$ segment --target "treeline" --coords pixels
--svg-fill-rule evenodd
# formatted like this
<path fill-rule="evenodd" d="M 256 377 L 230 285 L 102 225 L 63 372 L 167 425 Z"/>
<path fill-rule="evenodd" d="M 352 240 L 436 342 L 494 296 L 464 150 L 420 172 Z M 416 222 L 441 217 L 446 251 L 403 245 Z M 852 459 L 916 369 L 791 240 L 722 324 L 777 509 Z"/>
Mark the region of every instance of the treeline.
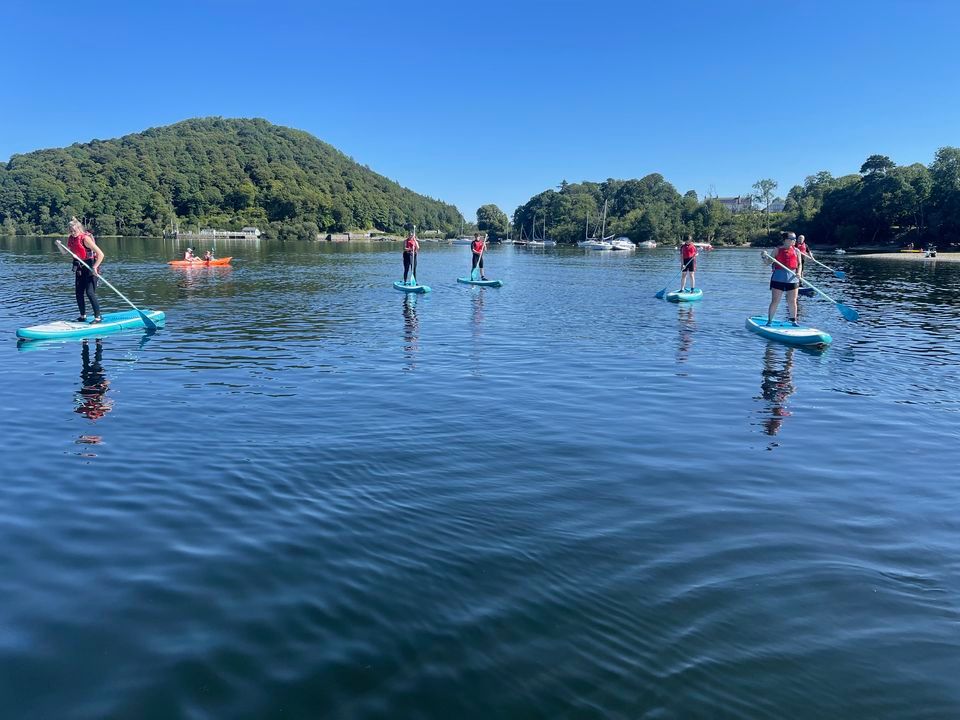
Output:
<path fill-rule="evenodd" d="M 755 213 L 732 213 L 716 199 L 699 200 L 697 194 L 692 190 L 682 195 L 657 172 L 639 179 L 621 180 L 609 179 L 604 182 L 561 183 L 558 190 L 551 189 L 536 195 L 514 212 L 512 232 L 518 238 L 522 229 L 527 237 L 535 226 L 538 237 L 542 236 L 545 218 L 547 237 L 562 243 L 573 243 L 584 239 L 585 235 L 598 236 L 602 230 L 602 213 L 606 202 L 606 235 L 626 235 L 635 241 L 675 242 L 687 234 L 712 242 L 731 244 L 746 244 L 763 232 L 763 219 Z"/>
<path fill-rule="evenodd" d="M 13 156 L 7 164 L 0 163 L 0 232 L 8 234 L 64 233 L 69 216 L 77 215 L 99 235 L 159 235 L 172 224 L 237 229 L 247 225 L 258 226 L 268 238 L 313 239 L 319 234 L 368 227 L 387 232 L 401 232 L 411 225 L 453 234 L 464 219 L 455 206 L 419 195 L 351 160 L 341 152 L 305 132 L 278 126 L 260 119 L 192 119 L 120 138 Z"/>
<path fill-rule="evenodd" d="M 625 235 L 636 241 L 653 240 L 659 243 L 674 243 L 688 233 L 699 239 L 722 245 L 774 241 L 782 228 L 804 233 L 816 243 L 845 246 L 911 242 L 953 244 L 960 243 L 960 148 L 941 147 L 929 167 L 919 163 L 898 167 L 888 156 L 871 155 L 857 173 L 836 178 L 826 171 L 807 177 L 803 185 L 793 186 L 782 201 L 774 195 L 777 185 L 773 180 L 760 180 L 754 185 L 753 210 L 734 213 L 714 198 L 699 199 L 693 190 L 682 195 L 658 173 L 638 179 L 572 184 L 563 181 L 558 190 L 543 191 L 515 210 L 510 230 L 515 237 L 529 235 L 535 223 L 539 237 L 546 219 L 547 235 L 559 242 L 572 243 L 584 239 L 589 218 L 589 234 L 596 236 L 603 207 L 607 203 L 607 234 Z M 781 212 L 767 212 L 782 202 Z"/>

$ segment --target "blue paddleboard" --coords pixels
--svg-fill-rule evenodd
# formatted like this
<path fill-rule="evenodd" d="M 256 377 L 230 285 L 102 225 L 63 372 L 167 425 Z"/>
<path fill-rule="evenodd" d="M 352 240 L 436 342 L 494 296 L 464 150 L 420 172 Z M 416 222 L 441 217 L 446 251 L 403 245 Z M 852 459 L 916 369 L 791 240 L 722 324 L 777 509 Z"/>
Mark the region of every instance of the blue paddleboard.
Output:
<path fill-rule="evenodd" d="M 746 319 L 746 328 L 766 338 L 779 341 L 787 344 L 801 346 L 826 346 L 832 342 L 832 336 L 815 328 L 804 326 L 794 326 L 791 322 L 780 320 L 774 320 L 768 327 L 766 316 L 753 316 Z"/>
<path fill-rule="evenodd" d="M 428 286 L 410 283 L 405 283 L 402 281 L 395 281 L 393 285 L 395 289 L 408 293 L 424 293 L 431 292 L 431 288 Z"/>
<path fill-rule="evenodd" d="M 91 323 L 92 318 L 86 322 L 72 321 L 57 321 L 18 329 L 16 333 L 17 337 L 28 339 L 61 339 L 97 336 L 129 329 L 142 329 L 147 327 L 140 313 L 134 310 L 102 314 L 102 323 Z M 144 314 L 158 327 L 164 326 L 165 318 L 165 313 L 158 310 L 143 310 Z"/>
<path fill-rule="evenodd" d="M 690 302 L 702 300 L 703 295 L 703 291 L 698 288 L 694 289 L 685 289 L 681 291 L 674 291 L 666 294 L 666 299 L 671 302 Z"/>
<path fill-rule="evenodd" d="M 501 287 L 504 283 L 500 280 L 474 280 L 468 277 L 464 278 L 457 277 L 457 283 L 487 287 Z"/>

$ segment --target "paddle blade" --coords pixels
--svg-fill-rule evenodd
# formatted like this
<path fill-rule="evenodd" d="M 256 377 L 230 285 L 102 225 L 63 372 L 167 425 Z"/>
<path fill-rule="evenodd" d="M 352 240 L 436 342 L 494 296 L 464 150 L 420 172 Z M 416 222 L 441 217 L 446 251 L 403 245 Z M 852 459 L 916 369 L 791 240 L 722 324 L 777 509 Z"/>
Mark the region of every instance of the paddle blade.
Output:
<path fill-rule="evenodd" d="M 846 276 L 845 272 L 839 270 L 835 270 L 834 273 L 835 277 L 839 279 L 844 279 L 847 277 Z"/>
<path fill-rule="evenodd" d="M 471 280 L 475 281 L 479 280 L 480 275 L 479 274 L 479 269 L 478 267 L 474 267 L 471 271 Z"/>
<path fill-rule="evenodd" d="M 656 293 L 655 296 L 658 299 L 663 299 L 665 295 L 666 289 L 667 288 L 664 288 Z"/>
<path fill-rule="evenodd" d="M 854 309 L 842 303 L 837 302 L 836 305 L 843 317 L 849 321 L 854 322 L 859 319 L 859 313 Z"/>

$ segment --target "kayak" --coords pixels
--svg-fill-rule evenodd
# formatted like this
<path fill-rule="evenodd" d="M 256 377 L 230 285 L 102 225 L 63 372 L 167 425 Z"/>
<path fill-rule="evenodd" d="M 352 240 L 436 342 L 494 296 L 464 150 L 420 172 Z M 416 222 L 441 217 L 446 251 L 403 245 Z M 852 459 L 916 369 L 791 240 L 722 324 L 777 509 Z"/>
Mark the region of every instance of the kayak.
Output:
<path fill-rule="evenodd" d="M 408 293 L 424 293 L 431 292 L 431 288 L 425 285 L 409 283 L 405 283 L 402 281 L 395 281 L 393 285 L 395 289 Z"/>
<path fill-rule="evenodd" d="M 144 329 L 146 325 L 140 313 L 134 310 L 113 313 L 103 313 L 102 322 L 94 324 L 89 320 L 85 322 L 73 321 L 55 321 L 43 324 L 17 329 L 16 337 L 35 340 L 75 338 L 81 337 L 96 336 L 128 329 Z M 158 326 L 162 326 L 165 321 L 165 313 L 158 310 L 143 310 L 144 314 Z"/>
<path fill-rule="evenodd" d="M 169 265 L 177 267 L 197 267 L 216 266 L 229 265 L 233 257 L 228 257 L 218 258 L 208 261 L 200 259 L 192 261 L 182 260 L 176 260 L 168 261 Z"/>
<path fill-rule="evenodd" d="M 815 328 L 804 326 L 794 326 L 790 321 L 774 320 L 768 327 L 766 316 L 753 316 L 746 319 L 746 328 L 764 337 L 791 345 L 806 346 L 826 346 L 832 342 L 832 336 Z"/>
<path fill-rule="evenodd" d="M 457 277 L 457 283 L 487 287 L 501 287 L 504 283 L 500 280 L 474 280 L 468 277 L 464 278 Z"/>
<path fill-rule="evenodd" d="M 668 301 L 673 302 L 690 302 L 702 300 L 703 292 L 700 288 L 695 289 L 669 292 L 665 296 Z"/>

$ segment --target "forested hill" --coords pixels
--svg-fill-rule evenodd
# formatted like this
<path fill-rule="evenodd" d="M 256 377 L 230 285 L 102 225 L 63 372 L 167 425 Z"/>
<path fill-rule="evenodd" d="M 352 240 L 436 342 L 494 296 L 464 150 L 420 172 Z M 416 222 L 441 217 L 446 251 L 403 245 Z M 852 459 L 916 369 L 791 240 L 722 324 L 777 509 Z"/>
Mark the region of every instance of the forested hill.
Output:
<path fill-rule="evenodd" d="M 118 138 L 13 156 L 7 164 L 0 163 L 0 232 L 24 234 L 64 232 L 71 214 L 86 220 L 98 235 L 159 235 L 174 220 L 185 226 L 203 225 L 231 230 L 254 224 L 271 237 L 313 239 L 317 234 L 364 227 L 397 232 L 412 223 L 423 229 L 456 230 L 463 218 L 454 206 L 415 193 L 357 163 L 333 147 L 302 131 L 279 126 L 260 119 L 194 119 Z"/>

